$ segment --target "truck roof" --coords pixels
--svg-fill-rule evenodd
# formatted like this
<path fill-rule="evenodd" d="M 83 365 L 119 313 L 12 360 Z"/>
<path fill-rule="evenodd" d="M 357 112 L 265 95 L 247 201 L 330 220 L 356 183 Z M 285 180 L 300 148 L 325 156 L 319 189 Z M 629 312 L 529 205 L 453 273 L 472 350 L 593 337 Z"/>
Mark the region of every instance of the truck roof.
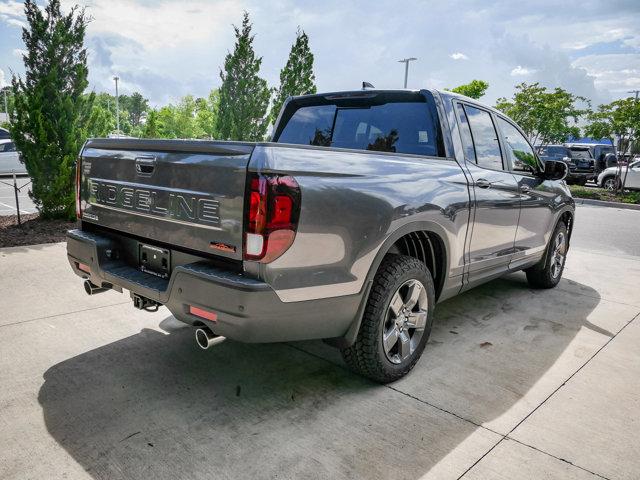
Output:
<path fill-rule="evenodd" d="M 330 98 L 334 99 L 351 97 L 352 98 L 372 96 L 380 94 L 419 94 L 423 92 L 437 93 L 442 96 L 446 96 L 463 100 L 468 103 L 475 104 L 483 108 L 488 109 L 497 114 L 505 116 L 504 112 L 502 112 L 493 107 L 475 99 L 447 90 L 431 88 L 417 89 L 386 89 L 369 88 L 365 89 L 336 91 L 288 97 L 292 100 L 297 100 L 309 98 Z"/>

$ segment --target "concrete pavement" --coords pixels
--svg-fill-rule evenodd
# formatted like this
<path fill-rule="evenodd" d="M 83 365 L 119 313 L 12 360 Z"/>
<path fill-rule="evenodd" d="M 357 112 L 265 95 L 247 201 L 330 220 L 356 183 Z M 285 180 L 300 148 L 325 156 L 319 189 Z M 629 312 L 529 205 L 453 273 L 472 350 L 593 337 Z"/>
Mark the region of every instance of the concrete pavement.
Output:
<path fill-rule="evenodd" d="M 88 298 L 66 263 L 63 244 L 0 249 L 0 478 L 268 478 L 521 479 L 558 478 L 581 479 L 636 479 L 640 470 L 640 402 L 640 354 L 637 346 L 640 339 L 640 257 L 629 248 L 612 251 L 591 242 L 586 224 L 597 225 L 600 208 L 582 207 L 563 282 L 550 292 L 529 290 L 522 274 L 513 274 L 438 305 L 433 335 L 422 359 L 409 376 L 389 386 L 379 386 L 346 371 L 336 351 L 320 342 L 262 345 L 246 345 L 229 341 L 207 352 L 197 349 L 190 330 L 174 320 L 164 308 L 153 314 L 133 310 L 127 294 L 107 293 Z M 640 212 L 626 211 L 636 226 L 636 239 L 640 233 Z"/>
<path fill-rule="evenodd" d="M 13 177 L 9 175 L 10 176 L 0 176 L 0 215 L 16 215 L 16 206 L 15 195 L 13 187 Z M 20 190 L 18 197 L 21 214 L 35 213 L 36 209 L 28 195 L 29 186 L 28 186 Z M 17 176 L 17 184 L 19 188 L 28 183 L 31 179 L 27 176 Z"/>

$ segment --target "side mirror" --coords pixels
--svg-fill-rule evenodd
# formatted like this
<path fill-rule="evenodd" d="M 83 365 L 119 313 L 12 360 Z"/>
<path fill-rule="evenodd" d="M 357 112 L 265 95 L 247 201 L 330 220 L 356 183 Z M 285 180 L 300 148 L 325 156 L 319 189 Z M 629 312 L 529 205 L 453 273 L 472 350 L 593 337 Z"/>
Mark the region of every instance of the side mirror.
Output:
<path fill-rule="evenodd" d="M 545 162 L 544 168 L 544 172 L 541 173 L 542 178 L 546 180 L 561 180 L 565 178 L 568 172 L 568 167 L 565 162 L 561 161 L 549 160 Z"/>

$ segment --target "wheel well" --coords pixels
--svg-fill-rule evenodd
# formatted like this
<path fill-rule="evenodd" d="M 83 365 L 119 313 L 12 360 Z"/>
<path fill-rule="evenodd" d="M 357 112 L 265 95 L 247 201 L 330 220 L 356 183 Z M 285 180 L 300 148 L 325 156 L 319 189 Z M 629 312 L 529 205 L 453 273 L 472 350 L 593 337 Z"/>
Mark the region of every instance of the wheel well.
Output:
<path fill-rule="evenodd" d="M 570 240 L 571 236 L 573 225 L 573 216 L 571 212 L 567 211 L 561 215 L 560 220 L 564 222 L 567 228 L 569 238 Z"/>
<path fill-rule="evenodd" d="M 392 253 L 410 256 L 416 258 L 424 263 L 429 269 L 433 277 L 436 296 L 438 298 L 442 289 L 446 275 L 446 251 L 442 240 L 436 233 L 425 231 L 413 231 L 399 238 L 389 250 L 388 253 Z"/>

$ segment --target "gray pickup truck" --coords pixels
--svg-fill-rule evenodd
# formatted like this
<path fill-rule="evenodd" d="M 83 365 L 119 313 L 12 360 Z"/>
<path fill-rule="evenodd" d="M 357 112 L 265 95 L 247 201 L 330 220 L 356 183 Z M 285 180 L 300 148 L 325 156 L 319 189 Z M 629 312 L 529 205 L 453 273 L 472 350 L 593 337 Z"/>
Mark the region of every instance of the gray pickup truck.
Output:
<path fill-rule="evenodd" d="M 562 274 L 574 218 L 574 203 L 563 179 L 567 172 L 565 162 L 541 162 L 519 128 L 501 113 L 460 95 L 430 90 L 364 90 L 293 97 L 287 101 L 275 126 L 272 142 L 242 142 L 124 139 L 91 139 L 84 145 L 77 164 L 77 212 L 80 228 L 68 232 L 68 261 L 90 295 L 110 289 L 130 291 L 135 307 L 152 311 L 164 304 L 176 318 L 195 327 L 195 339 L 203 349 L 229 338 L 244 342 L 269 342 L 322 339 L 340 349 L 347 364 L 357 372 L 384 383 L 404 376 L 420 358 L 429 337 L 436 303 L 511 271 L 524 270 L 532 287 L 555 287 Z"/>

